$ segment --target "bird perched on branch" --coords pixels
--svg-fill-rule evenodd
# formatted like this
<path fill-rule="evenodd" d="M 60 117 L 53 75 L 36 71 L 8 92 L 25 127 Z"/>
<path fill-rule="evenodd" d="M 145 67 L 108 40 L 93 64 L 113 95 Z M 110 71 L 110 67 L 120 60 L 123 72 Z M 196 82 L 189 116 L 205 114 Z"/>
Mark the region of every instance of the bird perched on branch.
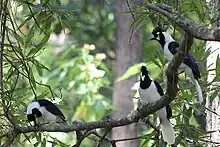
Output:
<path fill-rule="evenodd" d="M 171 62 L 174 56 L 179 48 L 179 43 L 174 40 L 171 35 L 166 32 L 159 26 L 158 26 L 154 28 L 152 32 L 153 38 L 152 36 L 151 40 L 157 40 L 163 48 L 164 54 L 169 62 Z M 198 79 L 201 78 L 199 69 L 197 64 L 194 58 L 188 53 L 186 53 L 184 59 L 183 63 L 181 64 L 179 68 L 179 72 L 185 72 L 191 79 L 191 80 L 194 84 L 195 85 L 198 96 L 198 102 L 201 104 L 203 101 L 203 96 L 201 88 L 199 84 Z"/>
<path fill-rule="evenodd" d="M 38 121 L 40 123 L 53 122 L 58 122 L 56 123 L 66 122 L 65 117 L 59 108 L 54 104 L 52 102 L 45 99 L 41 99 L 34 101 L 28 105 L 26 114 L 29 121 L 34 121 L 35 126 L 36 125 Z"/>
<path fill-rule="evenodd" d="M 164 94 L 163 90 L 157 81 L 151 79 L 148 73 L 146 66 L 143 66 L 141 67 L 140 82 L 135 83 L 133 87 L 132 86 L 132 90 L 138 90 L 140 96 L 140 100 L 142 104 L 145 104 L 152 103 L 160 99 Z M 175 135 L 174 130 L 169 120 L 172 116 L 172 110 L 170 106 L 171 105 L 168 105 L 157 111 L 157 114 L 159 118 L 162 132 L 163 140 L 169 144 L 173 144 L 175 141 Z"/>

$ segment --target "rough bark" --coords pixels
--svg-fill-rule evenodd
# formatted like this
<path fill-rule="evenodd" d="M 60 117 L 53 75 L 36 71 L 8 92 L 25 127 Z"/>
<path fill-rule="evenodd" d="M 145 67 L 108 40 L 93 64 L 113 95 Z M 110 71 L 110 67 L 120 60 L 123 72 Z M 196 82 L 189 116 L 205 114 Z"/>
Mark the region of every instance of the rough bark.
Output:
<path fill-rule="evenodd" d="M 217 115 L 209 111 L 207 111 L 207 115 L 206 119 L 207 123 L 206 130 L 209 131 L 217 131 L 211 134 L 210 135 L 210 140 L 217 142 L 219 142 L 220 136 L 220 131 L 219 133 L 220 127 L 220 117 Z M 216 50 L 212 55 L 208 57 L 207 62 L 207 66 L 212 65 L 208 68 L 212 69 L 216 68 L 216 60 L 219 54 L 220 54 L 220 50 L 218 49 L 220 45 L 220 42 L 211 42 L 211 41 L 207 43 L 207 48 L 209 48 L 211 52 L 212 51 Z M 218 114 L 220 114 L 220 101 L 218 97 L 218 96 L 211 102 L 209 98 L 210 98 L 210 95 L 212 95 L 212 91 L 211 91 L 207 93 L 206 103 L 206 107 L 207 107 L 214 111 Z M 208 82 L 210 82 L 214 79 L 215 75 L 215 71 L 210 71 L 208 75 Z M 210 85 L 210 89 L 215 87 L 215 86 L 219 84 L 219 82 L 217 83 L 215 82 Z M 208 146 L 210 147 L 213 145 L 210 143 L 208 143 Z"/>
<path fill-rule="evenodd" d="M 209 40 L 210 41 L 220 41 L 220 29 L 218 28 L 210 28 L 207 26 L 200 26 L 194 22 L 187 18 L 183 16 L 178 12 L 174 10 L 174 8 L 164 4 L 154 4 L 144 3 L 148 1 L 142 0 L 135 0 L 135 3 L 139 5 L 143 6 L 148 9 L 159 13 L 165 16 L 175 23 L 176 24 L 186 32 L 190 34 L 194 37 L 200 40 L 205 40 L 205 41 Z"/>
<path fill-rule="evenodd" d="M 207 111 L 207 115 L 206 119 L 207 123 L 206 130 L 209 131 L 215 131 L 214 133 L 210 134 L 209 139 L 214 142 L 219 142 L 220 138 L 220 116 L 217 115 L 209 111 Z M 208 41 L 206 46 L 206 50 L 213 52 L 207 59 L 207 67 L 210 67 L 207 69 L 215 69 L 216 67 L 216 61 L 220 53 L 219 45 L 220 47 L 220 42 L 210 41 Z M 210 108 L 218 114 L 220 114 L 220 101 L 218 96 L 211 102 L 209 98 L 212 93 L 212 91 L 211 91 L 207 93 L 206 103 L 206 107 Z M 219 10 L 219 0 L 208 0 L 208 1 L 210 5 L 211 17 L 215 14 L 220 14 L 218 8 Z M 207 78 L 208 82 L 212 82 L 216 75 L 216 71 L 210 71 Z M 210 89 L 220 84 L 219 82 L 215 82 L 210 85 Z M 211 147 L 215 144 L 210 143 L 206 143 L 208 147 Z M 217 21 L 216 26 L 213 27 L 216 27 L 218 30 L 219 28 L 219 23 L 220 21 Z"/>
<path fill-rule="evenodd" d="M 117 17 L 116 18 L 117 27 L 116 34 L 116 62 L 115 79 L 123 75 L 124 72 L 131 66 L 135 64 L 140 62 L 141 56 L 141 40 L 140 33 L 136 32 L 133 34 L 131 42 L 129 43 L 131 32 L 132 31 L 128 29 L 133 20 L 132 15 L 128 14 L 120 14 L 123 12 L 129 11 L 129 8 L 125 0 L 118 0 L 116 4 Z M 132 109 L 133 111 L 133 102 L 132 98 L 134 94 L 135 93 L 131 91 L 132 84 L 133 85 L 137 79 L 133 77 L 123 81 L 117 82 L 114 83 L 113 102 L 114 108 L 115 106 L 117 110 L 113 112 L 113 117 L 114 119 L 127 115 Z M 138 133 L 138 128 L 135 124 L 134 124 L 126 126 L 120 127 L 113 129 L 112 135 L 113 139 L 119 139 L 131 137 L 136 137 Z M 139 144 L 138 140 L 132 140 L 134 141 L 130 141 L 117 143 L 117 147 L 134 147 L 139 146 Z"/>

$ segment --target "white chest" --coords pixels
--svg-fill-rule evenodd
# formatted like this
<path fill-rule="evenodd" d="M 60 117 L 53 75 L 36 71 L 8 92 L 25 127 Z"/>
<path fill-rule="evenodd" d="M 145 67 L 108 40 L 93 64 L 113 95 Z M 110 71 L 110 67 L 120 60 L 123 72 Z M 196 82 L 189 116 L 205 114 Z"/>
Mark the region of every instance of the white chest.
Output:
<path fill-rule="evenodd" d="M 143 89 L 139 88 L 139 92 L 141 101 L 143 103 L 147 103 L 145 104 L 150 103 L 151 103 L 156 101 L 160 99 L 161 97 L 157 91 L 157 89 L 154 83 L 152 83 L 148 89 Z"/>
<path fill-rule="evenodd" d="M 170 52 L 168 48 L 169 42 L 167 43 L 165 43 L 164 48 L 164 54 L 169 62 L 171 62 L 173 58 L 173 54 Z"/>

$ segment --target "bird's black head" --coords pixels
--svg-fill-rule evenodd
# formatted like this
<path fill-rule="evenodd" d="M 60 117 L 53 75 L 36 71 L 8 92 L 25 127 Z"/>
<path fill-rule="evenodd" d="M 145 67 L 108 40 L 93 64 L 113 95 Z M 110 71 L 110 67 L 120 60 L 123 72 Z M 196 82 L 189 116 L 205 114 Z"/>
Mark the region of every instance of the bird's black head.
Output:
<path fill-rule="evenodd" d="M 149 40 L 156 40 L 160 43 L 163 48 L 165 44 L 165 37 L 163 32 L 166 32 L 159 26 L 158 26 L 154 28 L 152 32 L 153 37 Z"/>
<path fill-rule="evenodd" d="M 32 110 L 32 114 L 37 117 L 41 117 L 42 115 L 42 113 L 38 110 L 40 109 L 34 108 Z"/>
<path fill-rule="evenodd" d="M 142 66 L 141 69 L 141 74 L 144 75 L 148 75 L 148 72 L 146 66 Z"/>
<path fill-rule="evenodd" d="M 148 78 L 148 71 L 146 67 L 147 66 L 142 66 L 141 69 L 140 80 L 143 81 L 147 78 Z"/>
<path fill-rule="evenodd" d="M 143 89 L 145 89 L 149 87 L 152 81 L 149 76 L 148 74 L 148 70 L 147 70 L 146 66 L 142 66 L 141 68 L 140 81 L 140 87 Z"/>

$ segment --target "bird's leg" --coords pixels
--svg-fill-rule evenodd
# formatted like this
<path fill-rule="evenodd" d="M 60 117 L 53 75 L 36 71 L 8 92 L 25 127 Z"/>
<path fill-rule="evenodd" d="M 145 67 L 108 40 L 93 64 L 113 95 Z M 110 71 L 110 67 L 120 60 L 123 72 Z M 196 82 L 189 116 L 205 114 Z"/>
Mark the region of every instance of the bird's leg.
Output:
<path fill-rule="evenodd" d="M 36 122 L 36 117 L 34 120 L 34 126 L 37 127 L 38 126 Z"/>
<path fill-rule="evenodd" d="M 38 124 L 35 116 L 34 123 L 34 127 L 38 128 L 40 126 L 39 122 Z"/>

